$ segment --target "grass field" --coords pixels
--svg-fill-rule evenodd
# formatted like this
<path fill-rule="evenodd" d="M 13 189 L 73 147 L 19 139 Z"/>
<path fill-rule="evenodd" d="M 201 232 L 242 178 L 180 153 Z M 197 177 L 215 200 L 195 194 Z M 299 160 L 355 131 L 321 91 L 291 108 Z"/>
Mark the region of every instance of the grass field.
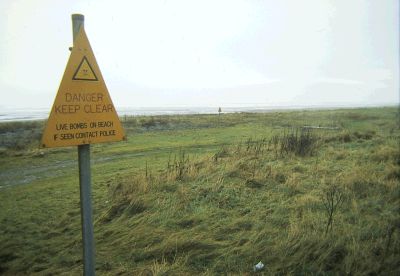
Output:
<path fill-rule="evenodd" d="M 96 271 L 98 275 L 274 275 L 400 275 L 400 148 L 399 109 L 395 107 L 374 108 L 210 115 L 135 117 L 124 118 L 123 123 L 128 135 L 128 142 L 92 145 L 92 184 L 95 240 L 96 246 Z M 77 147 L 41 150 L 37 148 L 44 122 L 0 123 L 0 275 L 82 275 L 82 260 Z M 266 265 L 260 272 L 253 272 L 253 266 L 260 261 Z"/>

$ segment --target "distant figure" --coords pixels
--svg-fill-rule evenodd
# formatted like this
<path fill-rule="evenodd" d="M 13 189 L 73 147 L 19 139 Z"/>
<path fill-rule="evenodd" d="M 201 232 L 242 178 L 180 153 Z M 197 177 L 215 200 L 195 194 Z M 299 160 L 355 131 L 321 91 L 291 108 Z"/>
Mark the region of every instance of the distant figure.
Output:
<path fill-rule="evenodd" d="M 218 111 L 219 115 L 220 115 L 222 111 L 221 107 L 219 107 Z"/>

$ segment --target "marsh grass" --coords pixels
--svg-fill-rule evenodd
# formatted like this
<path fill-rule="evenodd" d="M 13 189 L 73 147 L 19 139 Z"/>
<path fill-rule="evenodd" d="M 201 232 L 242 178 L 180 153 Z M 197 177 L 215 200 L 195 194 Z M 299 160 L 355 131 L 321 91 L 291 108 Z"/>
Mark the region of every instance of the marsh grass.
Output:
<path fill-rule="evenodd" d="M 270 142 L 276 147 L 275 152 L 279 151 L 281 156 L 286 155 L 292 153 L 299 156 L 309 156 L 314 154 L 317 149 L 319 140 L 320 138 L 311 130 L 306 128 L 302 128 L 301 130 L 297 129 L 284 132 L 283 135 L 274 136 Z"/>
<path fill-rule="evenodd" d="M 169 123 L 161 124 L 157 117 L 148 127 L 143 125 L 139 118 L 126 118 L 126 124 L 133 120 L 131 131 L 137 135 L 124 145 L 118 144 L 94 147 L 97 155 L 114 153 L 118 157 L 106 163 L 94 162 L 94 209 L 97 273 L 104 275 L 251 275 L 255 264 L 261 261 L 267 266 L 260 274 L 277 275 L 398 275 L 400 265 L 400 202 L 398 129 L 395 122 L 397 112 L 395 108 L 378 109 L 282 112 L 266 114 L 224 114 L 220 119 L 208 116 L 172 116 L 164 119 Z M 46 178 L 31 184 L 0 190 L 2 208 L 0 214 L 0 247 L 1 273 L 6 275 L 23 274 L 65 274 L 80 275 L 82 270 L 80 239 L 79 195 L 75 194 L 71 178 Z M 7 156 L 8 162 L 27 167 L 31 156 Z M 37 162 L 49 162 L 70 153 L 56 151 L 46 155 Z M 302 131 L 304 125 L 328 126 L 341 126 L 339 130 L 315 129 Z M 10 170 L 3 160 L 3 170 Z"/>

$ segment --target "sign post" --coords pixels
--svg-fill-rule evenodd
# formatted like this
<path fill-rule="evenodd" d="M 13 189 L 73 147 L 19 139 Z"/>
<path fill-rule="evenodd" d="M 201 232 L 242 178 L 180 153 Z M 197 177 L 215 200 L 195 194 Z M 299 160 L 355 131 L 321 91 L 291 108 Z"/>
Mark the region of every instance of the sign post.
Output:
<path fill-rule="evenodd" d="M 80 186 L 80 199 L 81 217 L 82 235 L 83 253 L 84 275 L 95 275 L 94 242 L 93 229 L 91 195 L 91 180 L 90 157 L 90 144 L 78 145 L 79 180 Z M 84 16 L 80 14 L 72 14 L 73 42 L 76 38 L 80 29 L 84 27 Z"/>
<path fill-rule="evenodd" d="M 83 251 L 84 271 L 84 275 L 95 275 L 94 247 L 93 227 L 92 218 L 91 190 L 91 183 L 90 160 L 90 144 L 86 144 L 84 145 L 79 145 L 78 148 L 79 175 L 80 189 L 80 201 L 81 213 L 82 235 Z"/>
<path fill-rule="evenodd" d="M 80 187 L 80 198 L 82 233 L 84 276 L 95 275 L 95 257 L 92 216 L 91 189 L 90 148 L 90 144 L 126 140 L 125 135 L 92 50 L 84 29 L 84 16 L 80 14 L 72 14 L 73 47 L 51 111 L 42 136 L 41 144 L 43 148 L 73 146 L 78 146 L 79 177 Z"/>
<path fill-rule="evenodd" d="M 91 180 L 90 157 L 90 144 L 78 145 L 79 180 L 80 184 L 80 199 L 81 217 L 82 233 L 83 253 L 84 275 L 95 275 L 94 246 L 93 226 L 92 217 L 91 190 Z M 84 16 L 79 14 L 72 14 L 73 36 L 73 41 L 76 38 L 80 28 L 84 28 Z"/>
<path fill-rule="evenodd" d="M 95 275 L 94 244 L 93 228 L 92 215 L 91 192 L 91 180 L 90 157 L 90 144 L 78 145 L 79 180 L 80 184 L 80 199 L 81 217 L 82 235 L 83 253 L 84 275 Z M 80 29 L 84 27 L 84 16 L 79 14 L 72 14 L 73 42 L 76 38 Z"/>

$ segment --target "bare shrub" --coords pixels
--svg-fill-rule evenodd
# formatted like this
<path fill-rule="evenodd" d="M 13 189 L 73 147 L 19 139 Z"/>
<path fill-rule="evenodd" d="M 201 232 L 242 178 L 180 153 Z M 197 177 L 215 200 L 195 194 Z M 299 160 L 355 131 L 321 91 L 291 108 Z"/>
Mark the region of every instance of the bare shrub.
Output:
<path fill-rule="evenodd" d="M 326 235 L 330 229 L 331 231 L 333 227 L 333 219 L 334 215 L 340 207 L 342 204 L 344 200 L 344 193 L 342 189 L 337 185 L 336 184 L 332 184 L 327 187 L 324 194 L 322 198 L 323 200 L 323 205 L 324 205 L 327 217 L 327 221 L 325 233 Z"/>

